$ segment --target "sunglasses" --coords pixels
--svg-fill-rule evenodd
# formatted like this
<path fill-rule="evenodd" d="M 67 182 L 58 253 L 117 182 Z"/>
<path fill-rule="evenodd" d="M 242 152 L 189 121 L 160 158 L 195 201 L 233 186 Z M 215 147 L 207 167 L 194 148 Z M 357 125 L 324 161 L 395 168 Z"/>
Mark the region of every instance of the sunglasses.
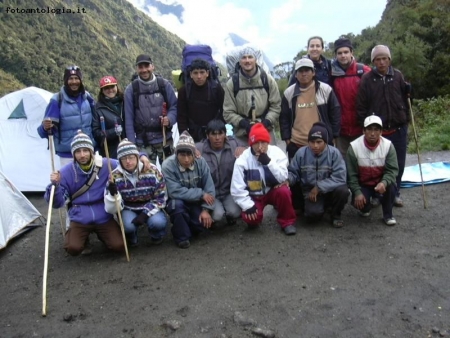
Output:
<path fill-rule="evenodd" d="M 73 66 L 69 66 L 65 69 L 68 70 L 72 70 L 76 71 L 81 69 L 77 66 L 75 65 L 71 65 Z"/>

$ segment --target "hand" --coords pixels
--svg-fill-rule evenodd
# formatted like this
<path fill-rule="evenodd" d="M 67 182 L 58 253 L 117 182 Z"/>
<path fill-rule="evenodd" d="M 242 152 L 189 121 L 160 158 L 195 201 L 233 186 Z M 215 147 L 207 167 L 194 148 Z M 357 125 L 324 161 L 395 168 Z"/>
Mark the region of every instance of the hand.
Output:
<path fill-rule="evenodd" d="M 169 118 L 166 116 L 160 116 L 161 121 L 161 125 L 165 127 L 169 127 L 170 123 Z"/>
<path fill-rule="evenodd" d="M 136 225 L 137 226 L 141 225 L 146 224 L 149 217 L 145 212 L 146 211 L 142 211 L 141 213 L 132 220 L 132 223 Z"/>
<path fill-rule="evenodd" d="M 43 120 L 42 123 L 44 130 L 47 131 L 51 130 L 52 126 L 53 128 L 53 122 L 49 119 L 45 119 L 47 120 Z"/>
<path fill-rule="evenodd" d="M 378 183 L 376 187 L 375 186 L 374 190 L 381 194 L 384 194 L 386 192 L 386 188 L 383 182 L 379 182 L 381 183 Z"/>
<path fill-rule="evenodd" d="M 118 124 L 115 126 L 115 132 L 117 135 L 121 135 L 123 130 L 122 126 Z"/>
<path fill-rule="evenodd" d="M 207 210 L 203 210 L 200 215 L 199 217 L 199 221 L 200 221 L 206 229 L 210 228 L 213 222 L 213 221 L 208 211 Z"/>
<path fill-rule="evenodd" d="M 266 152 L 262 152 L 258 157 L 258 162 L 259 162 L 263 165 L 267 165 L 269 164 L 271 160 L 268 156 Z"/>
<path fill-rule="evenodd" d="M 118 192 L 117 185 L 113 182 L 109 181 L 107 188 L 110 194 L 111 195 L 113 196 L 117 194 Z"/>
<path fill-rule="evenodd" d="M 198 149 L 195 149 L 195 154 L 194 155 L 196 159 L 202 158 L 201 157 L 202 155 Z"/>
<path fill-rule="evenodd" d="M 273 187 L 275 189 L 279 188 L 283 186 L 288 186 L 289 188 L 289 181 L 287 180 Z"/>
<path fill-rule="evenodd" d="M 319 190 L 317 186 L 316 186 L 310 191 L 308 199 L 312 202 L 316 202 L 317 200 L 317 195 L 319 194 Z"/>
<path fill-rule="evenodd" d="M 245 215 L 243 216 L 248 220 L 252 220 L 256 221 L 258 217 L 257 209 L 255 205 L 250 208 L 244 211 Z"/>
<path fill-rule="evenodd" d="M 289 140 L 285 140 L 286 146 L 288 146 L 289 145 L 291 141 L 288 139 Z"/>
<path fill-rule="evenodd" d="M 252 126 L 251 121 L 245 118 L 239 122 L 239 126 L 240 128 L 245 130 L 248 135 Z"/>
<path fill-rule="evenodd" d="M 148 158 L 147 156 L 143 155 L 141 157 L 140 155 L 140 160 L 143 164 L 144 166 L 143 171 L 149 171 L 151 168 L 151 163 Z"/>
<path fill-rule="evenodd" d="M 203 200 L 209 205 L 213 205 L 215 200 L 215 198 L 211 195 L 207 193 L 204 193 L 202 197 Z"/>
<path fill-rule="evenodd" d="M 53 183 L 51 184 L 55 184 L 55 185 L 60 183 L 61 177 L 61 176 L 59 171 L 55 172 L 54 172 L 50 174 L 50 181 Z"/>
<path fill-rule="evenodd" d="M 247 147 L 237 147 L 235 150 L 234 156 L 236 157 L 234 158 L 239 158 L 240 156 L 246 148 Z"/>
<path fill-rule="evenodd" d="M 410 97 L 411 95 L 412 90 L 412 86 L 411 83 L 407 82 L 405 82 L 405 95 L 406 93 L 407 97 Z"/>
<path fill-rule="evenodd" d="M 363 209 L 366 204 L 366 199 L 363 194 L 359 194 L 361 195 L 356 196 L 354 200 L 354 206 L 358 209 L 360 210 Z"/>
<path fill-rule="evenodd" d="M 268 131 L 270 131 L 272 128 L 272 122 L 271 124 L 270 120 L 266 119 L 263 119 L 261 122 Z"/>

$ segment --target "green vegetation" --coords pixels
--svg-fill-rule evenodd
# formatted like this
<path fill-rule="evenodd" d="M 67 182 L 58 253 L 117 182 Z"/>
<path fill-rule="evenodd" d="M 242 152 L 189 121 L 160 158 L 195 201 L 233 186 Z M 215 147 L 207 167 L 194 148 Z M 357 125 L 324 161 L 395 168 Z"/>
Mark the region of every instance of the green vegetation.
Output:
<path fill-rule="evenodd" d="M 25 88 L 26 86 L 15 78 L 14 76 L 0 69 L 0 97 L 1 97 L 11 92 L 19 90 Z"/>

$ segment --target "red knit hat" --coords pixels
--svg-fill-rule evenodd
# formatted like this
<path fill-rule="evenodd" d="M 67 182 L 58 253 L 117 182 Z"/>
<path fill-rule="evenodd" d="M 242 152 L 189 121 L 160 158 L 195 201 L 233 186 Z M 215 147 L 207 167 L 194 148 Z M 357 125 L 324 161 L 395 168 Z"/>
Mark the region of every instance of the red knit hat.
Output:
<path fill-rule="evenodd" d="M 251 146 L 256 143 L 259 142 L 265 142 L 270 143 L 271 138 L 270 135 L 268 131 L 262 123 L 256 123 L 251 129 L 249 135 L 249 145 Z"/>

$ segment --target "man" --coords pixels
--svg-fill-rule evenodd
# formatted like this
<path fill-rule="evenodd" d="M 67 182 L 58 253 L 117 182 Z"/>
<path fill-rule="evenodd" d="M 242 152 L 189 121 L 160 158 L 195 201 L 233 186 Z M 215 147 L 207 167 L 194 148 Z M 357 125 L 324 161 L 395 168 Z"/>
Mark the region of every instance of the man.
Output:
<path fill-rule="evenodd" d="M 190 76 L 193 82 L 183 85 L 178 91 L 177 116 L 178 129 L 180 134 L 187 129 L 195 142 L 199 142 L 206 138 L 205 132 L 206 126 L 211 120 L 216 119 L 223 120 L 223 113 L 224 91 L 221 85 L 216 81 L 210 80 L 210 74 L 211 68 L 210 63 L 202 59 L 194 59 L 190 66 Z"/>
<path fill-rule="evenodd" d="M 336 146 L 340 151 L 344 159 L 350 143 L 355 139 L 361 135 L 361 126 L 358 122 L 356 107 L 356 99 L 362 75 L 370 71 L 371 68 L 361 63 L 357 63 L 353 55 L 353 47 L 349 39 L 341 38 L 334 42 L 335 58 L 332 63 L 331 72 L 333 89 L 341 107 L 341 127 L 340 134 L 336 141 Z"/>
<path fill-rule="evenodd" d="M 262 123 L 257 123 L 251 128 L 249 136 L 249 141 L 250 148 L 246 149 L 236 161 L 234 167 L 230 191 L 234 200 L 242 210 L 241 217 L 248 224 L 249 228 L 257 228 L 261 223 L 263 219 L 263 211 L 266 205 L 271 204 L 278 210 L 277 221 L 286 235 L 295 235 L 296 231 L 295 225 L 296 215 L 292 205 L 291 196 L 291 192 L 287 186 L 283 184 L 288 178 L 288 173 L 287 169 L 288 161 L 286 155 L 281 149 L 276 146 L 269 145 L 270 139 L 270 135 L 268 131 Z"/>
<path fill-rule="evenodd" d="M 297 61 L 295 67 L 297 82 L 285 90 L 282 100 L 281 114 L 279 120 L 281 137 L 286 143 L 286 148 L 290 160 L 295 155 L 296 151 L 300 148 L 308 145 L 308 134 L 313 124 L 320 121 L 324 122 L 330 135 L 329 144 L 333 144 L 333 139 L 339 136 L 341 121 L 340 107 L 337 99 L 331 87 L 328 85 L 315 79 L 314 63 L 309 58 L 302 58 Z"/>
<path fill-rule="evenodd" d="M 312 127 L 308 135 L 308 146 L 302 148 L 297 151 L 288 168 L 289 174 L 289 185 L 300 183 L 304 199 L 304 215 L 310 221 L 316 221 L 321 219 L 324 214 L 327 207 L 331 207 L 331 220 L 334 227 L 339 228 L 343 226 L 344 222 L 341 218 L 341 213 L 347 202 L 349 193 L 346 181 L 346 170 L 345 163 L 339 151 L 334 147 L 328 145 L 329 133 L 324 123 L 320 122 L 316 122 Z"/>
<path fill-rule="evenodd" d="M 198 234 L 211 227 L 213 221 L 210 214 L 214 210 L 215 196 L 215 190 L 214 183 L 211 177 L 209 168 L 204 158 L 196 158 L 194 155 L 196 150 L 194 141 L 186 130 L 180 136 L 179 140 L 175 149 L 175 153 L 164 161 L 162 165 L 162 171 L 166 181 L 169 199 L 167 203 L 167 211 L 173 224 L 172 233 L 175 242 L 179 247 L 184 249 L 189 248 L 192 235 Z"/>
<path fill-rule="evenodd" d="M 70 225 L 65 235 L 64 249 L 71 255 L 79 255 L 83 250 L 90 233 L 94 232 L 108 249 L 120 252 L 124 250 L 124 244 L 119 226 L 111 214 L 105 212 L 104 199 L 104 189 L 109 177 L 107 159 L 99 156 L 94 157 L 94 147 L 90 137 L 80 131 L 73 139 L 71 146 L 73 161 L 61 168 L 61 172 L 55 172 L 50 175 L 51 184 L 46 189 L 45 198 L 49 203 L 51 186 L 55 185 L 53 208 L 60 208 L 65 206 L 68 198 L 68 216 L 70 220 Z M 111 165 L 115 168 L 116 162 L 112 160 Z"/>
<path fill-rule="evenodd" d="M 81 70 L 78 66 L 70 66 L 65 69 L 64 74 L 63 85 L 58 93 L 54 94 L 49 103 L 46 109 L 44 119 L 37 130 L 40 138 L 47 138 L 50 133 L 54 135 L 55 142 L 54 143 L 56 154 L 60 157 L 61 165 L 70 164 L 73 160 L 71 149 L 71 142 L 78 130 L 82 130 L 86 134 L 92 139 L 92 118 L 94 110 L 94 101 L 90 94 L 85 90 L 82 80 L 83 78 Z"/>
<path fill-rule="evenodd" d="M 166 205 L 167 195 L 165 180 L 157 167 L 151 163 L 150 170 L 144 170 L 144 165 L 139 160 L 139 153 L 137 147 L 126 139 L 120 142 L 117 151 L 117 157 L 119 164 L 112 174 L 115 183 L 109 183 L 104 199 L 105 205 L 105 209 L 108 213 L 115 214 L 119 211 L 116 207 L 116 195 L 122 210 L 121 215 L 126 235 L 130 246 L 137 246 L 138 242 L 137 230 L 140 225 L 146 225 L 149 233 L 152 244 L 161 244 L 166 234 L 167 220 L 164 210 Z"/>
<path fill-rule="evenodd" d="M 196 144 L 197 149 L 206 161 L 210 169 L 212 178 L 215 186 L 215 205 L 212 217 L 214 222 L 219 222 L 226 214 L 227 223 L 231 225 L 236 223 L 236 219 L 241 215 L 241 209 L 234 201 L 230 193 L 231 180 L 235 161 L 237 156 L 244 150 L 233 137 L 227 137 L 225 124 L 220 120 L 213 120 L 208 123 L 206 130 L 207 139 L 200 143 Z"/>
<path fill-rule="evenodd" d="M 177 122 L 177 99 L 174 90 L 167 80 L 154 74 L 154 66 L 152 60 L 149 55 L 141 54 L 136 59 L 136 69 L 138 76 L 125 90 L 125 129 L 128 140 L 136 144 L 139 150 L 147 153 L 152 163 L 156 163 L 157 155 L 162 162 L 163 154 L 170 155 L 170 149 L 173 143 L 172 138 L 171 127 Z M 166 144 L 166 148 L 163 149 L 163 128 L 165 128 Z"/>
<path fill-rule="evenodd" d="M 391 66 L 391 54 L 389 48 L 383 45 L 377 45 L 372 50 L 371 59 L 375 67 L 368 73 L 362 77 L 360 87 L 357 98 L 357 111 L 359 122 L 362 125 L 365 118 L 373 114 L 377 115 L 381 118 L 383 125 L 383 131 L 382 136 L 391 141 L 394 147 L 396 152 L 399 170 L 396 179 L 396 196 L 393 204 L 398 207 L 403 207 L 403 201 L 400 196 L 400 185 L 405 166 L 407 147 L 408 124 L 410 120 L 408 104 L 408 96 L 410 89 L 410 85 L 406 83 L 401 72 Z M 375 200 L 375 205 L 379 204 L 379 201 Z"/>
<path fill-rule="evenodd" d="M 396 151 L 391 141 L 381 136 L 383 125 L 382 120 L 377 115 L 372 115 L 364 119 L 363 135 L 351 143 L 347 153 L 347 162 L 348 184 L 352 194 L 352 203 L 359 211 L 361 216 L 366 217 L 370 216 L 372 205 L 369 198 L 376 196 L 380 199 L 383 212 L 383 218 L 386 225 L 392 226 L 397 224 L 392 212 L 396 190 L 396 178 L 398 174 L 398 167 Z"/>
<path fill-rule="evenodd" d="M 276 124 L 279 118 L 280 110 L 280 96 L 277 84 L 275 80 L 261 68 L 257 64 L 256 60 L 257 54 L 255 49 L 251 47 L 244 47 L 239 54 L 239 72 L 231 77 L 226 84 L 223 112 L 225 122 L 233 125 L 235 136 L 241 144 L 247 143 L 249 130 L 254 123 L 261 122 L 271 133 L 271 142 L 275 145 L 275 137 L 273 132 L 273 128 Z"/>

